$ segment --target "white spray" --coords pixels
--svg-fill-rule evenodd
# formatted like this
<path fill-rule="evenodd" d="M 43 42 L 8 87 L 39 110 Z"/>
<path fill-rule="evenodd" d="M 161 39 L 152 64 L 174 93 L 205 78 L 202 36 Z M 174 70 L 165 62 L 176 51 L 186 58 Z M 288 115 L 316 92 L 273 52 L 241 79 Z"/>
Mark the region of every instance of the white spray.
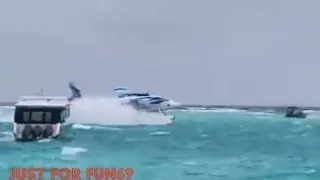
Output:
<path fill-rule="evenodd" d="M 135 110 L 129 106 L 121 105 L 117 98 L 111 97 L 102 96 L 98 97 L 90 96 L 92 97 L 84 97 L 80 99 L 74 101 L 71 106 L 71 114 L 70 121 L 73 123 L 87 124 L 106 125 L 142 125 L 140 124 L 149 125 L 158 125 L 169 124 L 173 121 L 168 117 L 157 113 L 139 112 Z"/>

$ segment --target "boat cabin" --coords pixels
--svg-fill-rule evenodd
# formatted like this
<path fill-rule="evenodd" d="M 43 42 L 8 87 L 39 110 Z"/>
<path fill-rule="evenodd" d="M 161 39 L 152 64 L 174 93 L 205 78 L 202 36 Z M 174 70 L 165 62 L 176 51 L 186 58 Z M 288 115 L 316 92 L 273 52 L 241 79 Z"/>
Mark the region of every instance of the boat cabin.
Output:
<path fill-rule="evenodd" d="M 67 97 L 56 97 L 34 96 L 30 96 L 28 97 L 23 97 L 15 104 L 14 121 L 14 134 L 17 139 L 36 139 L 47 138 L 50 136 L 57 136 L 60 134 L 61 124 L 65 123 L 66 119 L 70 116 L 70 102 Z"/>
<path fill-rule="evenodd" d="M 286 111 L 286 113 L 285 117 L 292 118 L 306 118 L 306 115 L 300 107 L 294 106 L 289 106 Z"/>
<path fill-rule="evenodd" d="M 64 123 L 66 119 L 70 116 L 70 105 L 68 99 L 63 98 L 51 97 L 24 97 L 14 106 L 16 107 L 14 115 L 14 122 L 24 124 L 49 124 Z"/>

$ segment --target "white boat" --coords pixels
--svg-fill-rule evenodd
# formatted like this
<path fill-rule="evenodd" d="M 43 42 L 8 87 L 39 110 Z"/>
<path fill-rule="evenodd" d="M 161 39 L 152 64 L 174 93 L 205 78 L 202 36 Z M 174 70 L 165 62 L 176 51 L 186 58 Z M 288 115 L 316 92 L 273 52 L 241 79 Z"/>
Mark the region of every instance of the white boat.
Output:
<path fill-rule="evenodd" d="M 61 133 L 63 129 L 62 126 L 67 125 L 66 121 L 70 116 L 70 98 L 66 97 L 60 97 L 38 96 L 27 96 L 21 98 L 15 105 L 14 119 L 13 126 L 13 133 L 16 141 L 30 141 L 48 138 L 57 138 Z"/>

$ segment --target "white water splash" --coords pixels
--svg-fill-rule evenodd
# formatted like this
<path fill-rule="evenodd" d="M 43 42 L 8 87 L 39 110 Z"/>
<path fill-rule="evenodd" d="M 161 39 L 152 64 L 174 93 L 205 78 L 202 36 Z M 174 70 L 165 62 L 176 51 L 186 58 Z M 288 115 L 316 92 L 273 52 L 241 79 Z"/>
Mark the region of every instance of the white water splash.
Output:
<path fill-rule="evenodd" d="M 157 113 L 139 112 L 135 110 L 129 106 L 121 105 L 117 99 L 117 98 L 102 96 L 104 97 L 84 97 L 81 99 L 74 101 L 71 106 L 71 115 L 70 120 L 72 123 L 85 124 L 111 125 L 137 125 L 146 124 L 150 125 L 151 124 L 155 125 L 168 124 L 173 121 L 168 117 Z"/>

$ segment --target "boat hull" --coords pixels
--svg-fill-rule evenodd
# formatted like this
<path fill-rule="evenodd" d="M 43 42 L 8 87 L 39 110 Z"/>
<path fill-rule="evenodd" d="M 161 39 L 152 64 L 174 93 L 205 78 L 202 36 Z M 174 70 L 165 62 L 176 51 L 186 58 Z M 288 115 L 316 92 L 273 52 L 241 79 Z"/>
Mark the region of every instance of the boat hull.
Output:
<path fill-rule="evenodd" d="M 16 141 L 32 141 L 44 139 L 55 139 L 59 137 L 61 133 L 63 128 L 62 129 L 63 124 L 59 123 L 55 124 L 20 124 L 14 123 L 13 126 L 13 134 L 15 138 Z"/>

